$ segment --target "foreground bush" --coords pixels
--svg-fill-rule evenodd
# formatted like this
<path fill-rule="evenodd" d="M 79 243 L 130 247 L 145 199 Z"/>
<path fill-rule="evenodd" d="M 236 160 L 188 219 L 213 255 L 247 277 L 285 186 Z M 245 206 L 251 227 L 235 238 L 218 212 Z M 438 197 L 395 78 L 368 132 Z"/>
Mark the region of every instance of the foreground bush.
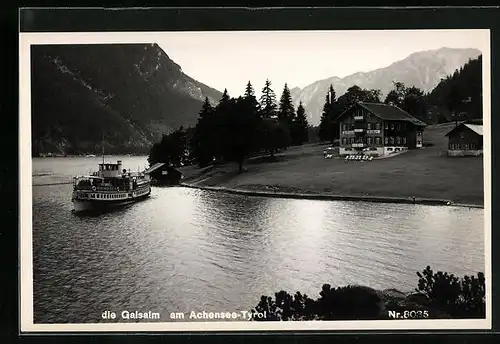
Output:
<path fill-rule="evenodd" d="M 350 286 L 333 288 L 328 284 L 323 285 L 319 298 L 314 299 L 297 291 L 293 296 L 285 291 L 281 291 L 275 294 L 274 298 L 267 296 L 262 296 L 259 304 L 251 311 L 266 315 L 262 318 L 254 317 L 258 321 L 286 321 L 309 320 L 366 320 L 389 319 L 389 311 L 396 311 L 402 314 L 407 311 L 417 311 L 415 318 L 485 318 L 485 283 L 484 274 L 478 273 L 477 278 L 473 276 L 465 276 L 461 279 L 447 273 L 440 272 L 434 273 L 429 266 L 425 270 L 417 273 L 419 280 L 416 292 L 406 295 L 394 289 L 390 290 L 379 291 L 363 286 Z"/>
<path fill-rule="evenodd" d="M 418 272 L 419 281 L 417 291 L 423 292 L 430 300 L 430 305 L 447 313 L 454 318 L 485 318 L 485 281 L 483 273 L 478 273 L 477 278 L 473 276 L 465 276 L 461 279 L 449 274 L 440 272 L 434 273 L 428 265 L 422 273 Z"/>

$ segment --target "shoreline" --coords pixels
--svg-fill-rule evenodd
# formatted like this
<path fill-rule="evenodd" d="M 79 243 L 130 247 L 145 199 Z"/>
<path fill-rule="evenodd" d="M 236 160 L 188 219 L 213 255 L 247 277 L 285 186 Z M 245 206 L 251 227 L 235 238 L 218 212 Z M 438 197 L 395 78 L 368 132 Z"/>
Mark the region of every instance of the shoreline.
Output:
<path fill-rule="evenodd" d="M 357 201 L 377 203 L 410 204 L 459 207 L 484 209 L 484 206 L 479 204 L 470 204 L 454 203 L 450 200 L 410 197 L 406 198 L 400 197 L 374 196 L 333 195 L 321 193 L 308 193 L 282 192 L 258 190 L 250 190 L 213 186 L 195 185 L 198 183 L 181 182 L 179 186 L 188 188 L 220 192 L 250 196 L 295 199 L 320 200 L 327 201 Z"/>

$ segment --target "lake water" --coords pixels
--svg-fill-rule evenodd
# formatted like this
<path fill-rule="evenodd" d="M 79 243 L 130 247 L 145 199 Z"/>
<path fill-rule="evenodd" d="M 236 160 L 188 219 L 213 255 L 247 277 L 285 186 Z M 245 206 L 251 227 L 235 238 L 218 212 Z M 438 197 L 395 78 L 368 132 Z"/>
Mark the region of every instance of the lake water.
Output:
<path fill-rule="evenodd" d="M 80 217 L 71 212 L 71 184 L 66 184 L 74 175 L 87 173 L 100 162 L 100 158 L 34 158 L 33 163 L 33 210 L 34 323 L 101 322 L 101 312 L 131 310 L 159 312 L 163 321 L 168 321 L 170 312 L 249 310 L 257 305 L 261 295 L 272 295 L 279 290 L 302 291 L 313 297 L 317 297 L 322 285 L 327 282 L 334 286 L 360 284 L 382 289 L 389 288 L 411 291 L 417 286 L 418 278 L 415 274 L 427 266 L 461 276 L 484 271 L 484 209 L 358 202 L 297 200 L 250 197 L 177 187 L 167 188 L 153 188 L 149 199 L 111 213 L 90 217 Z M 123 160 L 124 167 L 136 170 L 147 165 L 146 157 L 108 157 L 108 161 Z"/>

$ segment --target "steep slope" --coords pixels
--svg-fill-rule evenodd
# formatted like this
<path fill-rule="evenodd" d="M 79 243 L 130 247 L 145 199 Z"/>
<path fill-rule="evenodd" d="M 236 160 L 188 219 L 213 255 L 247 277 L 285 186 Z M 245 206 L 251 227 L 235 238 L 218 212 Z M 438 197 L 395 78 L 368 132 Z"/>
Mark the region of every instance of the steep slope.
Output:
<path fill-rule="evenodd" d="M 446 122 L 456 120 L 482 120 L 483 116 L 483 109 L 482 104 L 483 100 L 482 93 L 482 55 L 468 62 L 461 68 L 449 76 L 445 78 L 426 96 L 427 102 L 430 106 L 430 113 L 434 118 L 434 122 Z"/>
<path fill-rule="evenodd" d="M 105 150 L 110 153 L 147 152 L 152 143 L 163 133 L 172 131 L 182 125 L 186 126 L 195 125 L 203 100 L 207 95 L 214 104 L 220 99 L 222 93 L 199 82 L 184 74 L 179 66 L 156 44 L 109 44 L 105 45 L 46 45 L 32 46 L 31 52 L 32 62 L 32 138 L 34 154 L 49 152 L 72 154 L 79 153 L 100 152 L 103 139 Z"/>
<path fill-rule="evenodd" d="M 383 97 L 393 88 L 393 81 L 403 82 L 406 86 L 415 86 L 427 92 L 432 90 L 441 80 L 462 66 L 470 59 L 476 58 L 482 53 L 476 49 L 462 49 L 442 48 L 435 50 L 431 50 L 413 53 L 406 58 L 396 62 L 387 67 L 368 72 L 358 72 L 343 78 L 333 77 L 318 81 L 300 90 L 293 93 L 293 99 L 295 104 L 302 100 L 308 114 L 310 123 L 314 125 L 319 124 L 321 113 L 328 88 L 332 84 L 338 98 L 349 88 L 354 85 L 368 89 L 380 89 Z"/>

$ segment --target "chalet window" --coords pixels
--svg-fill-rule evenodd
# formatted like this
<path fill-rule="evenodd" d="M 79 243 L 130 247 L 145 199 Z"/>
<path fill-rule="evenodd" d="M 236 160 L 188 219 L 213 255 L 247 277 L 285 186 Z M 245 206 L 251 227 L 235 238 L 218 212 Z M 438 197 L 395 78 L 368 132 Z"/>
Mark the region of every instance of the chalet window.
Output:
<path fill-rule="evenodd" d="M 367 123 L 367 130 L 371 130 L 371 123 Z"/>
<path fill-rule="evenodd" d="M 381 138 L 380 137 L 376 137 L 375 140 L 375 142 L 378 146 L 381 142 Z"/>
<path fill-rule="evenodd" d="M 403 123 L 402 126 L 402 130 L 406 130 L 407 128 L 407 127 L 406 123 Z"/>
<path fill-rule="evenodd" d="M 391 145 L 394 144 L 394 137 L 390 137 L 389 140 L 389 142 Z"/>
<path fill-rule="evenodd" d="M 373 138 L 369 137 L 367 139 L 367 143 L 369 146 L 372 142 L 372 139 Z"/>
<path fill-rule="evenodd" d="M 460 133 L 460 138 L 463 139 L 464 139 L 464 133 L 462 133 L 464 132 Z"/>
<path fill-rule="evenodd" d="M 388 137 L 385 137 L 384 140 L 384 144 L 386 144 L 387 146 L 388 142 Z"/>
<path fill-rule="evenodd" d="M 351 144 L 354 143 L 354 138 L 350 138 L 350 142 Z"/>
<path fill-rule="evenodd" d="M 474 150 L 475 148 L 476 150 L 476 146 L 473 142 L 470 146 L 470 149 Z"/>
<path fill-rule="evenodd" d="M 417 142 L 417 145 L 421 145 L 421 141 L 419 139 Z"/>
<path fill-rule="evenodd" d="M 398 124 L 400 123 L 396 124 L 396 131 L 399 131 L 400 129 L 400 124 Z"/>
<path fill-rule="evenodd" d="M 391 124 L 391 130 L 395 130 L 395 125 L 393 124 Z"/>
<path fill-rule="evenodd" d="M 347 131 L 347 124 L 343 123 L 342 125 L 342 129 L 343 131 Z"/>
<path fill-rule="evenodd" d="M 389 126 L 387 122 L 385 122 L 385 130 L 388 130 Z"/>
<path fill-rule="evenodd" d="M 376 124 L 376 130 L 380 130 L 381 126 L 381 125 L 378 121 Z"/>
<path fill-rule="evenodd" d="M 407 138 L 405 137 L 401 138 L 403 139 L 403 144 L 406 145 L 407 143 Z"/>
<path fill-rule="evenodd" d="M 466 150 L 469 149 L 469 144 L 465 144 L 465 148 Z"/>
<path fill-rule="evenodd" d="M 396 137 L 396 144 L 399 145 L 401 141 L 400 142 L 401 138 L 400 137 Z"/>
<path fill-rule="evenodd" d="M 344 138 L 343 137 L 342 142 L 344 145 L 347 144 L 347 140 L 348 139 Z"/>
<path fill-rule="evenodd" d="M 351 123 L 351 131 L 355 130 L 354 129 L 354 123 Z"/>

